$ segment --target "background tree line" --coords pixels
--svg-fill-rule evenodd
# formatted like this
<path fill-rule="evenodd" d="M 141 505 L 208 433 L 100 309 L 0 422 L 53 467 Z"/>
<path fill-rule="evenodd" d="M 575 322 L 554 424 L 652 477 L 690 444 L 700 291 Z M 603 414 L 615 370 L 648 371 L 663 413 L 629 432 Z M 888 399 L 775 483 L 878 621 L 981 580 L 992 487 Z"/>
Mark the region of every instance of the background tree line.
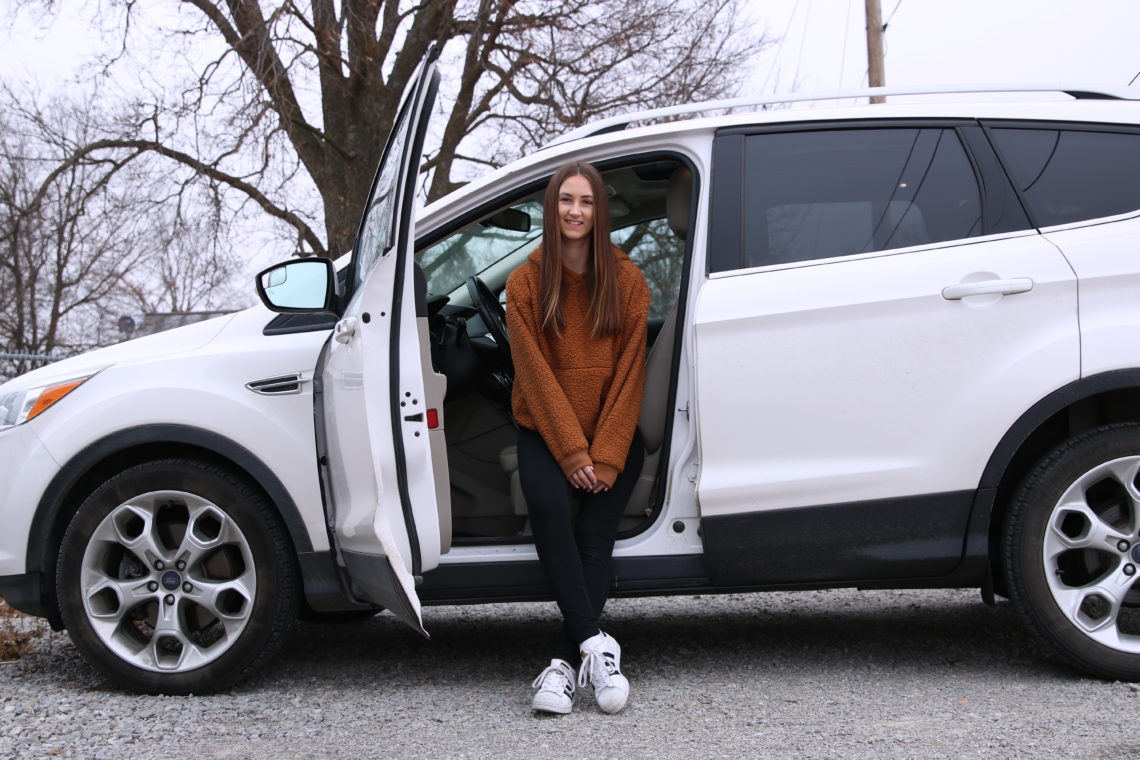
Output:
<path fill-rule="evenodd" d="M 0 93 L 2 172 L 0 179 L 0 352 L 65 353 L 117 339 L 107 328 L 109 315 L 163 309 L 173 311 L 240 306 L 228 285 L 247 261 L 265 253 L 334 256 L 349 251 L 377 162 L 404 88 L 431 45 L 441 45 L 443 81 L 425 160 L 423 186 L 431 200 L 583 123 L 611 114 L 736 94 L 748 61 L 768 42 L 740 22 L 741 0 L 393 0 L 166 0 L 145 5 L 129 0 L 42 0 L 32 11 L 46 24 L 55 13 L 89 12 L 96 28 L 115 35 L 114 46 L 87 67 L 79 95 L 45 101 L 10 81 Z M 12 362 L 0 366 L 0 379 L 27 368 Z"/>

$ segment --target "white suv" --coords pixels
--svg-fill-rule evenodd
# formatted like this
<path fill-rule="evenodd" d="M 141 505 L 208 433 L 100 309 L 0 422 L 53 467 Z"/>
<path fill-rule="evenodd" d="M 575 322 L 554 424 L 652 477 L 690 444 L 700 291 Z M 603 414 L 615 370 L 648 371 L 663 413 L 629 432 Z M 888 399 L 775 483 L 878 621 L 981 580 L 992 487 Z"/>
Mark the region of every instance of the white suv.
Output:
<path fill-rule="evenodd" d="M 11 605 L 68 628 L 80 651 L 113 680 L 143 692 L 198 693 L 226 687 L 268 659 L 299 610 L 318 617 L 369 614 L 383 607 L 422 631 L 420 603 L 549 599 L 517 481 L 509 398 L 512 370 L 500 295 L 508 274 L 540 242 L 542 188 L 555 168 L 569 160 L 591 161 L 606 175 L 617 242 L 642 269 L 653 295 L 646 395 L 641 417 L 646 459 L 616 547 L 615 595 L 838 587 L 978 587 L 1010 597 L 1031 624 L 1069 663 L 1104 678 L 1140 680 L 1140 339 L 1140 106 L 1121 94 L 1074 91 L 1012 102 L 898 102 L 679 119 L 697 107 L 637 115 L 580 131 L 434 203 L 413 219 L 415 171 L 439 77 L 427 63 L 398 116 L 350 259 L 295 259 L 260 274 L 257 286 L 267 306 L 89 353 L 25 375 L 0 388 L 1 594 Z"/>

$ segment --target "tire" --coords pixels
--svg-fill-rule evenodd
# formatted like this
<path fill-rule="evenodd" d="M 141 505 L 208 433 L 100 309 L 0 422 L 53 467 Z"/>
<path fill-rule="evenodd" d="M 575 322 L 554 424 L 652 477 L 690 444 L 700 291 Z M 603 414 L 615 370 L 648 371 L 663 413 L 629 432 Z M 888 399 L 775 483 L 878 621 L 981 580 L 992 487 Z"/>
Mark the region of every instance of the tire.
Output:
<path fill-rule="evenodd" d="M 1098 428 L 1065 442 L 1039 463 L 1019 489 L 1007 520 L 1004 542 L 1005 565 L 1010 598 L 1031 628 L 1067 662 L 1088 674 L 1110 680 L 1140 681 L 1140 550 L 1140 424 L 1122 424 Z"/>
<path fill-rule="evenodd" d="M 137 465 L 106 481 L 85 500 L 71 521 L 62 541 L 57 570 L 57 595 L 63 620 L 80 654 L 108 678 L 130 690 L 152 694 L 202 694 L 226 689 L 264 664 L 281 645 L 298 611 L 299 595 L 294 549 L 276 512 L 259 491 L 221 466 L 185 459 L 172 459 Z"/>

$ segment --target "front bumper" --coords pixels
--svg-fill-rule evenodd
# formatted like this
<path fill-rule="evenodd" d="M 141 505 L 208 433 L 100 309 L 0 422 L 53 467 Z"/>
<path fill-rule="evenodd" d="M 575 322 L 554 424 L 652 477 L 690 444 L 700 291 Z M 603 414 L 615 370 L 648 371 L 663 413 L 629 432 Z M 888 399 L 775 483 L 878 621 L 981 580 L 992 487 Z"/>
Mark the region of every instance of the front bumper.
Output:
<path fill-rule="evenodd" d="M 29 423 L 0 431 L 0 556 L 0 595 L 14 608 L 33 615 L 47 616 L 47 609 L 42 599 L 43 585 L 42 575 L 26 565 L 30 532 L 37 507 L 52 480 L 59 473 L 59 466 L 43 445 Z"/>

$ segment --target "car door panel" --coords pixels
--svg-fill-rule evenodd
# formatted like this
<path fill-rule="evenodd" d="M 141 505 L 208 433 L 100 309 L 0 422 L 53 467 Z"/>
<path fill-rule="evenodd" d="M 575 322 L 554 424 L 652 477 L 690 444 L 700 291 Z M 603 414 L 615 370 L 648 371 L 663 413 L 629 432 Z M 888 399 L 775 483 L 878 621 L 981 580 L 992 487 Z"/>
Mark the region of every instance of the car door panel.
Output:
<path fill-rule="evenodd" d="M 700 497 L 703 516 L 960 490 L 974 488 L 991 448 L 1022 411 L 1019 399 L 1038 398 L 1079 376 L 1075 281 L 1065 260 L 1036 234 L 991 241 L 710 279 L 702 289 L 696 311 L 697 372 L 702 451 Z M 967 282 L 1026 277 L 1035 283 L 1031 291 L 1009 295 L 978 295 L 951 301 L 942 296 L 943 289 Z M 964 426 L 979 445 L 974 451 L 944 451 L 939 440 L 952 427 L 960 441 Z"/>
<path fill-rule="evenodd" d="M 323 370 L 323 411 L 329 454 L 329 525 L 354 598 L 384 606 L 418 631 L 424 632 L 415 587 L 418 575 L 436 566 L 444 546 L 439 513 L 450 509 L 446 494 L 437 493 L 438 473 L 446 484 L 446 458 L 433 461 L 433 439 L 442 435 L 443 380 L 422 359 L 421 330 L 412 253 L 411 220 L 415 173 L 422 147 L 425 122 L 439 82 L 430 56 L 403 106 L 378 171 L 354 253 L 356 290 L 336 325 Z"/>
<path fill-rule="evenodd" d="M 967 121 L 879 123 L 724 130 L 714 144 L 709 263 L 713 271 L 701 286 L 693 316 L 700 459 L 697 494 L 713 581 L 734 584 L 857 580 L 947 573 L 960 558 L 974 493 L 988 457 L 1027 405 L 1078 377 L 1080 356 L 1075 276 L 1064 257 L 1030 226 L 992 149 L 975 123 Z"/>

